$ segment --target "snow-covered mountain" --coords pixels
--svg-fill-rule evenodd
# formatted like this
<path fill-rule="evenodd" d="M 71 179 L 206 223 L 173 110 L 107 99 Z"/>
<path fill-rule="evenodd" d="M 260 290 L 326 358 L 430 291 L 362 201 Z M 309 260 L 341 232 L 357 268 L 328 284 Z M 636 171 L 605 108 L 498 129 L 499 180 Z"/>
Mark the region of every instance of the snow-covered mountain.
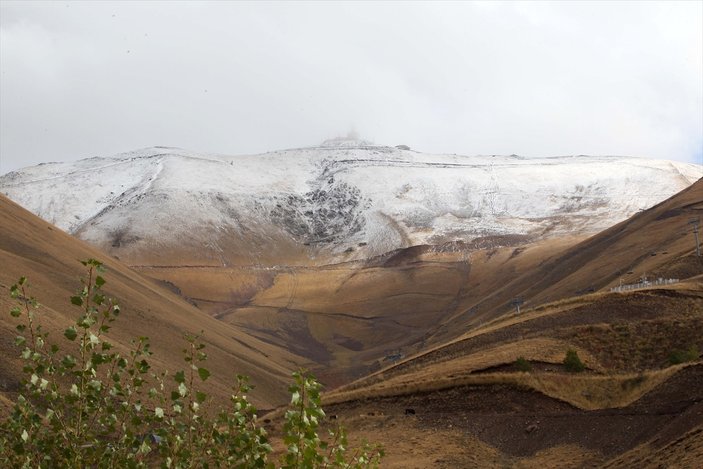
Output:
<path fill-rule="evenodd" d="M 666 161 L 614 156 L 577 156 L 530 158 L 516 156 L 473 156 L 425 154 L 400 147 L 379 146 L 362 140 L 334 139 L 315 147 L 278 151 L 257 155 L 233 156 L 199 154 L 175 148 L 155 147 L 104 158 L 98 157 L 70 163 L 49 163 L 19 170 L 0 177 L 0 191 L 32 212 L 87 241 L 122 257 L 143 258 L 137 253 L 162 252 L 161 261 L 184 246 L 196 249 L 201 257 L 219 265 L 242 262 L 265 262 L 269 257 L 357 259 L 405 246 L 500 235 L 552 236 L 567 233 L 595 233 L 665 199 L 703 177 L 703 166 Z M 187 262 L 198 262 L 192 255 Z"/>

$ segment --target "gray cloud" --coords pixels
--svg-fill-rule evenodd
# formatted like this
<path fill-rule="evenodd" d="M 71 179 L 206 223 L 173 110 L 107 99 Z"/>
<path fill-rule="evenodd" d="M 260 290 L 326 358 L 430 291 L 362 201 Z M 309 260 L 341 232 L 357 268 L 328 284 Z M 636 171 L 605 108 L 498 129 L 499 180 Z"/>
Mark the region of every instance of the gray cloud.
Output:
<path fill-rule="evenodd" d="M 96 2 L 1 2 L 0 10 L 0 173 L 43 161 L 62 161 L 155 145 L 177 146 L 199 151 L 239 154 L 310 145 L 356 127 L 363 137 L 385 144 L 405 143 L 423 151 L 480 154 L 558 155 L 563 154 L 627 154 L 703 163 L 703 8 L 701 2 L 390 3 Z"/>

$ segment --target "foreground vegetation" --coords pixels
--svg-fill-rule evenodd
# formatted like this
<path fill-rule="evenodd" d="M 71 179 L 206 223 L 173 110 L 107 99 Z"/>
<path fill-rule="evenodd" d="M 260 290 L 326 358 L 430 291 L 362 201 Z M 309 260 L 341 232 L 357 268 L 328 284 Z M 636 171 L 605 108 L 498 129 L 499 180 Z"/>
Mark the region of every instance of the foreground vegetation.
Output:
<path fill-rule="evenodd" d="M 320 384 L 310 375 L 300 372 L 294 374 L 294 383 L 290 386 L 291 400 L 284 417 L 283 438 L 285 448 L 276 464 L 271 459 L 273 449 L 266 431 L 258 422 L 256 410 L 246 397 L 250 389 L 245 376 L 237 376 L 228 408 L 223 409 L 206 393 L 204 383 L 211 374 L 204 365 L 207 357 L 197 335 L 186 335 L 186 346 L 183 351 L 186 368 L 173 374 L 154 372 L 149 362 L 151 353 L 148 337 L 138 337 L 127 351 L 106 338 L 120 311 L 118 304 L 103 294 L 102 263 L 93 258 L 82 262 L 87 270 L 81 290 L 69 300 L 80 312 L 75 324 L 64 330 L 62 347 L 50 342 L 38 316 L 39 304 L 29 293 L 26 277 L 11 287 L 11 295 L 18 303 L 9 313 L 18 319 L 16 345 L 20 348 L 26 379 L 12 412 L 0 425 L 0 467 L 145 467 L 186 468 L 191 467 L 282 468 L 355 468 L 378 467 L 384 451 L 379 447 L 366 444 L 354 451 L 348 451 L 345 432 L 339 427 L 325 439 L 320 437 L 320 426 L 325 417 L 320 398 Z"/>

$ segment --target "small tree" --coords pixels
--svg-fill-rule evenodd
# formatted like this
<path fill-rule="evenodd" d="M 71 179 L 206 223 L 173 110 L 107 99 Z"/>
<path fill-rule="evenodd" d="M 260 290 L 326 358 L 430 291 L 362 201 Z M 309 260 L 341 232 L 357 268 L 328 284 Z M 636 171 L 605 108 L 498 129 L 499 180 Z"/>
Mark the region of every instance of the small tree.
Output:
<path fill-rule="evenodd" d="M 671 352 L 669 356 L 669 361 L 671 365 L 674 365 L 694 361 L 698 360 L 700 354 L 697 345 L 694 344 L 689 347 L 689 349 L 684 351 L 685 350 L 676 349 Z"/>
<path fill-rule="evenodd" d="M 532 366 L 530 362 L 523 357 L 521 356 L 522 357 L 518 357 L 514 364 L 517 370 L 523 372 L 531 372 L 532 370 Z"/>
<path fill-rule="evenodd" d="M 566 353 L 563 363 L 567 371 L 572 373 L 581 372 L 585 370 L 585 366 L 579 357 L 575 350 L 569 349 Z"/>

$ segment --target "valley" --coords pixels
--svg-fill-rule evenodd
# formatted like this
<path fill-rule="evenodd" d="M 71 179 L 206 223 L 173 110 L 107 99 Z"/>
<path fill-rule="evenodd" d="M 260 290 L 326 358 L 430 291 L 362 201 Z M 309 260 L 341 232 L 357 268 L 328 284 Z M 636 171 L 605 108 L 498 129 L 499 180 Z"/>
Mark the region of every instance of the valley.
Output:
<path fill-rule="evenodd" d="M 238 372 L 250 375 L 274 441 L 279 435 L 289 373 L 301 367 L 311 370 L 327 388 L 323 398 L 327 413 L 350 430 L 352 442 L 365 438 L 383 443 L 388 455 L 383 467 L 652 467 L 675 460 L 690 468 L 703 460 L 702 368 L 699 356 L 676 363 L 672 354 L 703 349 L 703 261 L 696 254 L 691 222 L 703 213 L 703 168 L 695 165 L 620 157 L 566 157 L 533 159 L 511 156 L 472 157 L 424 154 L 410 150 L 339 139 L 320 146 L 239 157 L 199 154 L 161 147 L 101 158 L 27 168 L 0 177 L 0 191 L 25 208 L 0 195 L 0 308 L 9 309 L 8 287 L 22 275 L 29 275 L 54 333 L 71 321 L 65 305 L 80 276 L 79 258 L 98 257 L 107 263 L 108 292 L 121 301 L 127 318 L 114 331 L 121 348 L 134 337 L 148 332 L 162 370 L 179 367 L 182 332 L 201 332 L 210 354 L 213 395 L 227 396 L 227 378 Z M 11 320 L 2 316 L 0 393 L 5 407 L 17 395 L 18 360 L 13 359 Z M 676 280 L 622 293 L 612 288 L 658 278 Z M 576 374 L 564 362 L 567 350 L 575 351 L 586 369 Z"/>

